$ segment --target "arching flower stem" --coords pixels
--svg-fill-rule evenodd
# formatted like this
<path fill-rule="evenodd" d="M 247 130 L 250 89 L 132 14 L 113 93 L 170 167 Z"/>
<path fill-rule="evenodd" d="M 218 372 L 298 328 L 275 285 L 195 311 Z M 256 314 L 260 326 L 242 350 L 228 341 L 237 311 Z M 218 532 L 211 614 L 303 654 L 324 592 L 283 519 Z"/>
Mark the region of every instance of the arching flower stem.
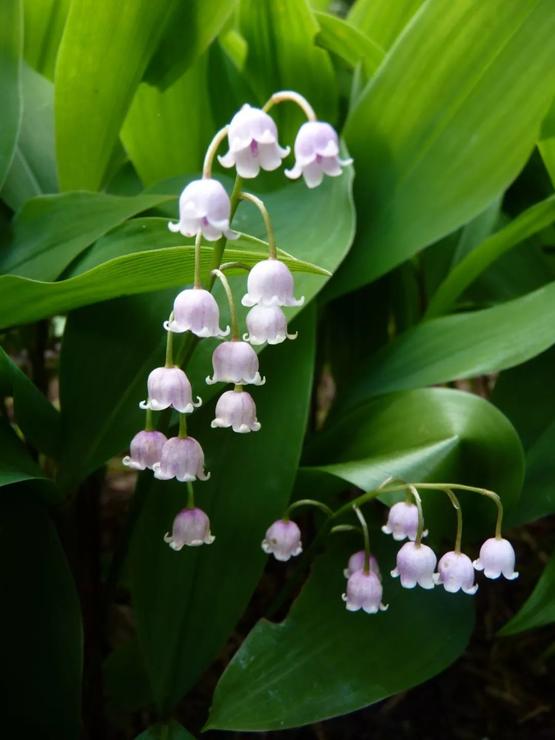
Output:
<path fill-rule="evenodd" d="M 241 191 L 239 195 L 239 199 L 251 203 L 256 206 L 262 216 L 265 226 L 267 235 L 269 250 L 269 259 L 276 259 L 277 249 L 276 250 L 275 234 L 269 213 L 263 201 L 253 194 Z"/>
<path fill-rule="evenodd" d="M 461 554 L 462 532 L 463 522 L 461 505 L 459 500 L 450 488 L 445 488 L 444 491 L 450 500 L 456 512 L 457 520 L 456 538 L 455 539 L 454 550 L 457 554 Z"/>
<path fill-rule="evenodd" d="M 226 137 L 228 132 L 228 126 L 225 126 L 216 133 L 209 145 L 206 151 L 203 166 L 203 178 L 212 178 L 212 167 L 214 158 L 220 145 Z"/>
<path fill-rule="evenodd" d="M 354 504 L 353 509 L 359 521 L 362 529 L 364 544 L 364 550 L 365 554 L 364 559 L 364 573 L 366 574 L 370 573 L 370 549 L 369 532 L 366 520 L 360 509 Z"/>
<path fill-rule="evenodd" d="M 287 90 L 274 93 L 268 100 L 263 107 L 263 111 L 267 112 L 274 106 L 280 103 L 288 101 L 295 103 L 303 112 L 309 121 L 316 121 L 317 117 L 313 108 L 303 96 L 296 92 Z"/>
<path fill-rule="evenodd" d="M 215 277 L 219 278 L 225 291 L 229 307 L 231 328 L 231 340 L 235 341 L 239 340 L 239 334 L 237 313 L 232 291 L 226 276 L 220 269 L 216 269 L 211 272 Z"/>

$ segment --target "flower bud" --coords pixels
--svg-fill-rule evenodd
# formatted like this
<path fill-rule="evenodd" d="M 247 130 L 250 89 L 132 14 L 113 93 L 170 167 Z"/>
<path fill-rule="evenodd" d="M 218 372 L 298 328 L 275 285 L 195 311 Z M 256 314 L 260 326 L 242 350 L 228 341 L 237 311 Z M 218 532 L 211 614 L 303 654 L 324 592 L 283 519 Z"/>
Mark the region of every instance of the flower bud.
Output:
<path fill-rule="evenodd" d="M 256 352 L 248 343 L 241 341 L 227 341 L 220 344 L 214 351 L 212 356 L 213 372 L 212 379 L 208 376 L 206 380 L 206 384 L 213 384 L 217 382 L 233 383 L 237 385 L 245 385 L 249 384 L 260 385 L 265 384 L 265 379 L 260 376 L 258 358 Z"/>
<path fill-rule="evenodd" d="M 400 577 L 402 587 L 407 588 L 414 588 L 417 584 L 426 589 L 432 589 L 434 586 L 434 580 L 433 576 L 435 567 L 437 562 L 437 558 L 431 548 L 425 545 L 407 542 L 400 549 L 397 555 L 396 568 L 390 572 L 393 577 Z"/>
<path fill-rule="evenodd" d="M 392 505 L 389 511 L 386 525 L 382 526 L 382 532 L 393 535 L 393 539 L 397 541 L 401 541 L 407 537 L 414 542 L 418 527 L 418 508 L 414 503 L 402 501 Z M 427 536 L 427 531 L 424 531 L 423 536 Z"/>
<path fill-rule="evenodd" d="M 388 606 L 382 603 L 383 588 L 381 583 L 376 574 L 372 572 L 366 573 L 362 570 L 358 570 L 349 576 L 347 583 L 346 593 L 341 596 L 345 602 L 347 610 L 352 611 L 356 611 L 363 609 L 366 613 L 373 614 L 378 612 L 387 610 Z"/>
<path fill-rule="evenodd" d="M 279 145 L 276 125 L 272 118 L 264 111 L 246 104 L 234 116 L 229 126 L 228 133 L 229 151 L 223 156 L 218 157 L 220 164 L 224 167 L 229 168 L 236 166 L 237 174 L 241 177 L 249 179 L 257 176 L 261 167 L 265 171 L 272 171 L 280 167 L 283 158 L 289 154 L 289 147 L 283 148 Z"/>
<path fill-rule="evenodd" d="M 204 455 L 201 445 L 193 438 L 188 436 L 183 438 L 175 437 L 168 439 L 163 446 L 159 463 L 154 464 L 153 468 L 155 477 L 161 480 L 168 480 L 174 478 L 181 482 L 190 482 L 196 479 L 203 480 L 208 480 L 209 476 L 204 470 Z"/>
<path fill-rule="evenodd" d="M 243 335 L 243 339 L 253 345 L 261 345 L 265 343 L 272 345 L 278 344 L 287 339 L 293 340 L 297 338 L 297 333 L 291 334 L 287 333 L 287 321 L 282 309 L 276 306 L 255 305 L 248 313 L 246 317 L 246 321 L 248 332 Z"/>
<path fill-rule="evenodd" d="M 198 288 L 182 290 L 175 298 L 171 320 L 163 324 L 166 330 L 176 333 L 190 331 L 197 336 L 202 338 L 211 337 L 224 337 L 228 335 L 230 330 L 229 326 L 224 330 L 219 328 L 220 315 L 217 301 L 209 291 Z"/>
<path fill-rule="evenodd" d="M 212 428 L 226 428 L 231 427 L 234 432 L 241 433 L 246 433 L 259 430 L 261 426 L 256 417 L 256 408 L 255 403 L 250 394 L 244 391 L 231 390 L 223 393 L 216 404 L 215 417 L 211 424 Z"/>
<path fill-rule="evenodd" d="M 163 433 L 158 431 L 139 431 L 133 438 L 130 444 L 130 455 L 123 458 L 123 464 L 133 469 L 138 470 L 152 469 L 155 464 L 159 462 L 162 448 L 167 439 Z"/>
<path fill-rule="evenodd" d="M 165 534 L 164 541 L 169 544 L 173 550 L 178 551 L 182 549 L 184 545 L 191 546 L 198 546 L 204 544 L 211 544 L 215 539 L 210 530 L 210 522 L 208 517 L 200 508 L 185 508 L 178 513 L 174 520 L 171 536 L 169 532 Z"/>
<path fill-rule="evenodd" d="M 492 579 L 497 579 L 502 575 L 509 580 L 513 580 L 517 578 L 519 573 L 514 571 L 515 561 L 515 552 L 509 541 L 503 538 L 494 537 L 485 541 L 481 547 L 478 559 L 473 564 L 475 569 L 479 571 L 483 570 L 486 577 Z"/>
<path fill-rule="evenodd" d="M 434 580 L 436 584 L 440 584 L 444 586 L 445 590 L 451 593 L 456 593 L 461 589 L 466 593 L 471 595 L 475 594 L 478 589 L 478 585 L 474 583 L 474 570 L 472 562 L 468 556 L 462 553 L 453 551 L 449 551 L 440 558 L 438 565 L 438 572 L 434 574 Z"/>
<path fill-rule="evenodd" d="M 304 302 L 304 297 L 298 300 L 293 297 L 294 283 L 291 272 L 285 264 L 277 259 L 270 258 L 259 262 L 249 271 L 247 282 L 247 293 L 242 299 L 242 304 L 247 307 L 251 307 L 257 304 L 265 306 L 301 306 Z"/>
<path fill-rule="evenodd" d="M 300 529 L 294 521 L 281 519 L 273 523 L 266 532 L 265 538 L 261 545 L 264 552 L 268 554 L 273 554 L 278 561 L 287 561 L 292 557 L 299 555 L 302 551 L 301 534 Z"/>
<path fill-rule="evenodd" d="M 354 573 L 363 570 L 365 565 L 365 550 L 361 550 L 350 556 L 347 567 L 343 572 L 345 577 L 348 578 Z M 374 573 L 381 581 L 381 572 L 376 558 L 371 554 L 369 560 L 370 572 Z"/>
<path fill-rule="evenodd" d="M 330 124 L 318 121 L 308 121 L 300 127 L 294 145 L 295 163 L 292 169 L 285 171 L 286 176 L 292 179 L 298 179 L 302 174 L 308 188 L 314 188 L 321 184 L 324 175 L 339 176 L 342 172 L 342 167 L 352 164 L 352 159 L 340 159 L 338 135 Z"/>
<path fill-rule="evenodd" d="M 203 402 L 197 395 L 197 402 L 193 404 L 191 385 L 184 371 L 176 367 L 159 367 L 150 372 L 147 383 L 148 393 L 148 400 L 140 403 L 140 408 L 160 411 L 171 407 L 182 413 L 190 413 Z"/>
<path fill-rule="evenodd" d="M 229 224 L 231 209 L 230 199 L 220 182 L 211 178 L 204 178 L 192 182 L 182 191 L 179 201 L 179 211 L 180 215 L 178 223 L 169 222 L 168 227 L 172 232 L 179 232 L 186 237 L 193 237 L 200 233 L 209 241 L 216 241 L 224 235 L 229 239 L 235 239 L 238 235 L 230 229 Z"/>

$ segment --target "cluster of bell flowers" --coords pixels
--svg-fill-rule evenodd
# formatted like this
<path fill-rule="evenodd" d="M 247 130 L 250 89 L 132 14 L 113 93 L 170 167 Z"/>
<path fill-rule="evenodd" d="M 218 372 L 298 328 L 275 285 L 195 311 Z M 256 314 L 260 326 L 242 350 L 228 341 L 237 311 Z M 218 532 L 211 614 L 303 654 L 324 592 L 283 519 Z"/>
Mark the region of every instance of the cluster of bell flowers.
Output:
<path fill-rule="evenodd" d="M 148 398 L 139 405 L 147 412 L 145 429 L 135 434 L 130 444 L 130 454 L 123 459 L 124 465 L 137 470 L 150 469 L 159 480 L 175 479 L 189 484 L 189 500 L 186 508 L 179 512 L 165 540 L 176 551 L 187 545 L 210 544 L 213 540 L 207 515 L 194 505 L 191 485 L 195 480 L 205 481 L 211 475 L 204 470 L 204 452 L 199 442 L 188 434 L 185 418 L 202 404 L 200 397 L 194 399 L 190 381 L 182 368 L 173 363 L 172 335 L 188 332 L 199 338 L 212 338 L 222 340 L 212 354 L 212 375 L 206 378 L 206 384 L 225 383 L 234 385 L 217 399 L 212 428 L 228 428 L 239 434 L 259 431 L 261 427 L 252 395 L 243 389 L 245 385 L 259 386 L 265 383 L 254 346 L 279 344 L 297 337 L 289 332 L 283 308 L 302 306 L 304 298 L 295 298 L 293 276 L 285 263 L 279 260 L 269 214 L 260 198 L 238 190 L 237 200 L 250 201 L 259 209 L 268 231 L 269 256 L 253 266 L 247 275 L 247 291 L 240 302 L 249 309 L 245 321 L 247 330 L 240 338 L 234 300 L 222 266 L 211 273 L 221 281 L 229 303 L 231 326 L 221 328 L 219 306 L 213 294 L 202 286 L 200 275 L 200 246 L 203 238 L 209 242 L 237 239 L 238 234 L 230 227 L 235 205 L 221 183 L 212 176 L 212 163 L 220 144 L 227 140 L 229 151 L 218 159 L 224 168 L 236 168 L 237 178 L 254 179 L 261 170 L 277 170 L 290 149 L 279 145 L 276 123 L 266 111 L 279 102 L 291 101 L 300 106 L 309 120 L 299 129 L 294 145 L 295 163 L 285 174 L 293 179 L 303 176 L 309 189 L 319 185 L 325 175 L 338 176 L 351 161 L 339 157 L 339 136 L 328 123 L 317 121 L 313 109 L 303 97 L 290 90 L 273 94 L 263 110 L 245 104 L 227 126 L 216 134 L 206 153 L 202 178 L 193 181 L 184 188 L 179 199 L 179 220 L 168 224 L 169 230 L 195 239 L 195 277 L 193 287 L 182 290 L 175 299 L 170 317 L 164 324 L 167 335 L 166 363 L 149 374 L 147 382 Z M 179 434 L 170 438 L 153 427 L 153 412 L 174 409 L 180 415 Z"/>
<path fill-rule="evenodd" d="M 479 590 L 475 580 L 475 571 L 483 571 L 486 578 L 497 579 L 501 576 L 513 581 L 519 575 L 515 570 L 515 551 L 510 542 L 501 536 L 502 515 L 503 511 L 500 499 L 494 492 L 485 489 L 449 484 L 405 484 L 415 500 L 401 501 L 392 505 L 382 531 L 397 541 L 409 540 L 398 550 L 395 569 L 391 570 L 391 576 L 399 579 L 402 587 L 408 589 L 418 586 L 428 590 L 440 585 L 449 593 L 463 592 L 473 596 Z M 359 508 L 354 504 L 353 509 L 358 516 L 365 541 L 365 549 L 357 551 L 350 557 L 344 574 L 347 579 L 346 589 L 342 596 L 348 611 L 362 610 L 374 614 L 389 607 L 383 603 L 382 575 L 377 560 L 370 552 L 367 524 Z M 498 513 L 495 536 L 487 539 L 481 546 L 478 558 L 473 561 L 461 549 L 462 527 L 462 514 L 458 498 L 453 494 L 452 488 L 474 491 L 490 497 L 496 502 Z M 424 528 L 421 501 L 416 487 L 443 490 L 448 495 L 457 512 L 457 532 L 454 549 L 447 552 L 438 560 L 432 548 L 421 542 L 428 533 Z M 262 550 L 284 563 L 303 551 L 300 528 L 288 517 L 294 503 L 282 518 L 273 523 L 268 529 L 262 544 Z M 313 504 L 325 509 L 321 503 L 304 500 L 301 504 Z M 337 531 L 355 529 L 349 526 L 341 526 Z M 335 514 L 328 509 L 328 517 L 333 518 Z"/>

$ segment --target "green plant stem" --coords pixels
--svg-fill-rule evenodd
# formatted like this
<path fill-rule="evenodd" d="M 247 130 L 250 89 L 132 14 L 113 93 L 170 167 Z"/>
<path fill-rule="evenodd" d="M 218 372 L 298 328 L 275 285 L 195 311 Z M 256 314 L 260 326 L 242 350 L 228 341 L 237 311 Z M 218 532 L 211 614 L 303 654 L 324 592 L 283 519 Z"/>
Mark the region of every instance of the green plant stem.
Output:
<path fill-rule="evenodd" d="M 370 544 L 368 526 L 365 518 L 360 509 L 354 504 L 353 509 L 359 521 L 362 529 L 364 544 L 364 550 L 365 554 L 364 561 L 364 573 L 367 574 L 370 572 Z"/>
<path fill-rule="evenodd" d="M 231 341 L 238 341 L 239 339 L 238 318 L 234 298 L 227 278 L 223 272 L 219 269 L 212 270 L 213 275 L 219 278 L 226 294 L 230 313 L 231 329 Z"/>
<path fill-rule="evenodd" d="M 165 365 L 166 368 L 170 368 L 174 367 L 173 354 L 173 332 L 168 329 L 167 331 L 166 342 Z M 171 322 L 173 318 L 173 311 L 170 315 L 169 320 Z"/>
<path fill-rule="evenodd" d="M 202 176 L 207 179 L 212 177 L 212 168 L 213 160 L 220 145 L 226 137 L 228 132 L 228 128 L 226 125 L 216 133 L 209 145 L 206 152 L 203 165 L 203 171 Z"/>
<path fill-rule="evenodd" d="M 450 500 L 456 512 L 457 520 L 457 526 L 454 550 L 457 554 L 461 554 L 462 532 L 463 525 L 462 510 L 459 500 L 450 488 L 445 488 L 444 491 Z"/>
<path fill-rule="evenodd" d="M 220 265 L 219 269 L 224 272 L 228 270 L 236 269 L 240 269 L 244 270 L 248 272 L 251 270 L 251 266 L 244 263 L 238 262 L 227 262 Z"/>
<path fill-rule="evenodd" d="M 147 408 L 145 418 L 145 431 L 155 431 L 154 416 L 152 410 L 153 409 Z"/>
<path fill-rule="evenodd" d="M 314 109 L 312 107 L 304 97 L 298 93 L 293 91 L 280 91 L 273 94 L 265 104 L 262 109 L 267 112 L 274 106 L 277 104 L 288 101 L 295 103 L 304 113 L 309 121 L 316 121 L 317 119 Z"/>
<path fill-rule="evenodd" d="M 322 502 L 316 500 L 310 499 L 302 499 L 296 501 L 289 506 L 286 511 L 283 518 L 287 521 L 289 519 L 291 512 L 298 508 L 305 506 L 310 506 L 318 508 L 321 510 L 329 517 L 333 515 L 333 512 L 331 508 Z"/>
<path fill-rule="evenodd" d="M 341 533 L 348 532 L 356 532 L 362 534 L 361 528 L 354 525 L 342 524 L 344 525 L 337 525 L 333 527 L 329 530 L 329 534 Z"/>
<path fill-rule="evenodd" d="M 188 436 L 187 431 L 187 419 L 186 414 L 180 412 L 179 417 L 179 425 L 178 438 L 184 439 Z"/>
<path fill-rule="evenodd" d="M 201 252 L 202 234 L 202 230 L 197 233 L 195 240 L 194 251 L 194 289 L 201 289 L 202 287 L 200 264 L 201 260 Z"/>
<path fill-rule="evenodd" d="M 409 489 L 415 504 L 416 504 L 418 512 L 418 523 L 416 535 L 415 540 L 415 545 L 420 547 L 424 529 L 424 520 L 422 508 L 422 501 L 417 489 L 413 484 L 409 484 Z"/>
<path fill-rule="evenodd" d="M 193 508 L 195 507 L 195 503 L 194 490 L 192 482 L 187 482 L 187 490 L 188 494 L 187 499 L 187 508 Z"/>
<path fill-rule="evenodd" d="M 275 239 L 275 234 L 269 213 L 263 201 L 255 195 L 245 192 L 239 192 L 239 199 L 254 204 L 259 211 L 263 219 L 266 231 L 269 248 L 269 259 L 276 259 L 277 251 Z"/>

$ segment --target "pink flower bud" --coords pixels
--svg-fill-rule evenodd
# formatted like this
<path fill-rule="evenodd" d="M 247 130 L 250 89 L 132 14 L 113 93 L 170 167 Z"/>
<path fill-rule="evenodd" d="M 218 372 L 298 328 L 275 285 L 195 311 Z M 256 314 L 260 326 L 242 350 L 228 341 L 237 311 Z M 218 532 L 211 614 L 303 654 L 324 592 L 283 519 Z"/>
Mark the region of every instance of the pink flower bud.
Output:
<path fill-rule="evenodd" d="M 246 322 L 249 333 L 243 334 L 243 339 L 249 342 L 253 345 L 261 345 L 265 343 L 272 345 L 278 344 L 287 339 L 293 340 L 297 338 L 297 333 L 291 334 L 287 333 L 287 320 L 282 310 L 277 306 L 256 305 L 247 313 Z"/>
<path fill-rule="evenodd" d="M 236 167 L 239 176 L 247 179 L 256 177 L 261 169 L 271 171 L 277 169 L 281 164 L 282 159 L 289 154 L 289 147 L 283 148 L 279 145 L 277 129 L 274 121 L 267 113 L 260 109 L 245 104 L 233 118 L 229 126 L 228 134 L 229 150 L 224 156 L 218 157 L 220 164 L 227 168 Z"/>
<path fill-rule="evenodd" d="M 347 567 L 343 572 L 345 577 L 349 578 L 353 573 L 364 570 L 365 560 L 365 550 L 360 550 L 352 555 L 349 559 Z M 376 558 L 372 555 L 370 555 L 369 563 L 370 567 L 370 572 L 374 573 L 381 581 L 381 572 Z"/>
<path fill-rule="evenodd" d="M 246 433 L 259 430 L 261 426 L 256 417 L 256 408 L 255 403 L 250 394 L 244 391 L 231 390 L 223 393 L 216 404 L 215 417 L 211 424 L 212 428 L 220 427 L 225 428 L 231 427 L 235 433 Z"/>
<path fill-rule="evenodd" d="M 273 523 L 266 532 L 265 538 L 262 543 L 262 548 L 265 553 L 269 554 L 273 554 L 278 561 L 287 561 L 292 557 L 299 555 L 302 551 L 301 534 L 300 529 L 294 521 L 281 519 Z"/>
<path fill-rule="evenodd" d="M 153 468 L 155 477 L 161 480 L 168 480 L 174 478 L 181 482 L 187 482 L 197 480 L 208 480 L 209 476 L 204 470 L 204 455 L 201 445 L 193 438 L 188 436 L 183 438 L 175 437 L 168 439 L 163 446 L 159 463 L 154 464 Z"/>
<path fill-rule="evenodd" d="M 179 201 L 180 218 L 178 223 L 169 223 L 168 227 L 173 232 L 179 232 L 183 235 L 189 237 L 195 236 L 200 233 L 209 241 L 216 241 L 224 235 L 229 239 L 235 239 L 238 235 L 230 229 L 229 224 L 231 208 L 229 197 L 219 181 L 209 178 L 192 181 L 182 192 Z"/>
<path fill-rule="evenodd" d="M 435 583 L 443 585 L 446 591 L 453 593 L 457 592 L 461 589 L 466 593 L 471 595 L 475 594 L 479 587 L 474 582 L 474 570 L 472 562 L 467 555 L 453 551 L 449 551 L 440 558 L 438 565 L 438 571 L 434 576 Z"/>
<path fill-rule="evenodd" d="M 256 352 L 248 343 L 240 341 L 228 341 L 220 344 L 214 351 L 212 356 L 213 370 L 213 377 L 206 377 L 206 384 L 212 384 L 219 382 L 233 383 L 239 385 L 245 385 L 249 384 L 260 385 L 265 384 L 265 378 L 261 378 L 259 371 L 259 364 Z"/>
<path fill-rule="evenodd" d="M 163 445 L 167 440 L 166 436 L 161 432 L 157 431 L 139 431 L 133 438 L 130 444 L 130 455 L 123 458 L 123 464 L 135 470 L 153 469 L 154 465 L 159 462 Z"/>
<path fill-rule="evenodd" d="M 425 545 L 407 542 L 398 551 L 396 563 L 397 567 L 390 572 L 393 577 L 400 577 L 401 585 L 405 588 L 414 588 L 417 584 L 426 589 L 432 589 L 434 586 L 434 580 L 433 576 L 435 567 L 437 562 L 437 558 L 431 548 Z"/>
<path fill-rule="evenodd" d="M 223 337 L 229 334 L 229 326 L 224 330 L 219 328 L 220 313 L 218 305 L 215 298 L 209 291 L 198 288 L 182 290 L 175 298 L 172 319 L 164 324 L 165 329 L 177 333 L 189 331 L 201 338 L 212 337 Z"/>
<path fill-rule="evenodd" d="M 478 559 L 473 564 L 475 569 L 479 571 L 483 570 L 486 577 L 492 579 L 497 579 L 502 575 L 509 580 L 513 580 L 517 578 L 519 573 L 514 570 L 515 562 L 515 552 L 509 541 L 503 538 L 498 538 L 494 537 L 485 541 L 481 547 Z"/>
<path fill-rule="evenodd" d="M 169 532 L 165 534 L 164 541 L 169 544 L 173 550 L 178 551 L 182 549 L 184 545 L 191 546 L 198 546 L 204 544 L 211 544 L 215 538 L 210 531 L 210 522 L 208 517 L 200 508 L 185 508 L 178 513 L 174 520 L 171 536 Z"/>
<path fill-rule="evenodd" d="M 382 526 L 382 531 L 386 534 L 392 534 L 394 540 L 401 541 L 407 537 L 414 542 L 418 527 L 418 511 L 417 506 L 413 503 L 403 501 L 395 504 L 390 508 L 386 525 Z M 427 536 L 427 530 L 422 535 Z"/>
<path fill-rule="evenodd" d="M 304 302 L 304 297 L 298 300 L 293 296 L 294 286 L 293 278 L 287 266 L 279 260 L 270 258 L 259 262 L 249 271 L 247 282 L 247 293 L 242 299 L 242 304 L 247 307 L 251 307 L 257 304 L 265 306 L 301 306 Z"/>
<path fill-rule="evenodd" d="M 357 611 L 362 609 L 367 613 L 374 614 L 378 612 L 387 610 L 388 606 L 382 603 L 383 588 L 381 583 L 376 574 L 372 572 L 366 573 L 360 569 L 349 576 L 346 591 L 342 596 L 348 611 Z"/>
<path fill-rule="evenodd" d="M 140 403 L 140 408 L 158 411 L 172 407 L 182 413 L 190 413 L 202 403 L 201 399 L 197 395 L 197 402 L 193 404 L 191 385 L 184 371 L 176 367 L 169 368 L 165 367 L 159 367 L 150 372 L 147 383 L 148 393 L 148 400 Z"/>
<path fill-rule="evenodd" d="M 292 169 L 285 171 L 286 176 L 292 179 L 298 179 L 302 174 L 308 188 L 314 188 L 321 184 L 324 175 L 339 176 L 342 172 L 342 167 L 352 164 L 352 159 L 340 159 L 338 135 L 330 124 L 318 121 L 310 121 L 303 124 L 299 130 L 294 144 L 295 163 Z"/>

